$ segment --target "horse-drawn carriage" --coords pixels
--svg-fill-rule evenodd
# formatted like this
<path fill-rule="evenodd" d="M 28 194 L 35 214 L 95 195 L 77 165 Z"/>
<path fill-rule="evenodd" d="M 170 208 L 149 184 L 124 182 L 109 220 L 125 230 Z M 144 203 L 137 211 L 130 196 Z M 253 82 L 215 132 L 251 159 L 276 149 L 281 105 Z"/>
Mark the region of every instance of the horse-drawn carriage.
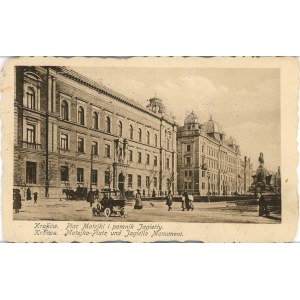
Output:
<path fill-rule="evenodd" d="M 103 190 L 100 194 L 99 200 L 96 204 L 96 207 L 93 207 L 92 210 L 93 215 L 98 215 L 102 214 L 106 217 L 113 216 L 118 216 L 125 217 L 125 210 L 126 198 L 123 194 L 118 191 Z"/>
<path fill-rule="evenodd" d="M 67 200 L 82 200 L 86 199 L 87 193 L 88 193 L 88 189 L 85 187 L 77 187 L 77 189 L 76 190 L 70 189 L 63 189 L 63 194 L 67 195 L 66 196 Z"/>

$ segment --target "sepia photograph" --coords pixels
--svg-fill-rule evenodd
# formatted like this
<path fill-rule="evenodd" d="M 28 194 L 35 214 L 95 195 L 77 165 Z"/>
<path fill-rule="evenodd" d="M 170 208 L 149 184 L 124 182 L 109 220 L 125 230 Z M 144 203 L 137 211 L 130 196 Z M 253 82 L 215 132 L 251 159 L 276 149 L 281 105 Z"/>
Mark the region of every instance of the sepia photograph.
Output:
<path fill-rule="evenodd" d="M 9 103 L 10 129 L 13 134 L 9 139 L 10 182 L 12 198 L 5 215 L 7 222 L 16 222 L 14 226 L 29 226 L 35 237 L 56 236 L 59 232 L 68 238 L 115 235 L 125 238 L 183 238 L 187 234 L 196 234 L 190 226 L 224 225 L 229 223 L 239 232 L 238 224 L 278 225 L 295 220 L 283 211 L 283 204 L 292 204 L 289 196 L 282 196 L 282 173 L 297 165 L 292 162 L 282 169 L 282 162 L 284 157 L 292 157 L 288 152 L 282 157 L 282 150 L 282 137 L 289 138 L 283 131 L 291 133 L 290 129 L 285 130 L 282 115 L 288 102 L 282 102 L 284 75 L 283 66 L 297 66 L 292 58 L 239 58 L 214 59 L 196 58 L 149 58 L 103 59 L 78 59 L 73 62 L 52 58 L 40 59 L 22 59 L 14 61 L 8 73 L 13 81 Z M 285 184 L 292 184 L 291 180 L 285 180 Z"/>
<path fill-rule="evenodd" d="M 126 221 L 188 222 L 281 223 L 280 130 L 280 69 L 217 69 L 132 68 L 62 67 L 17 66 L 15 70 L 14 129 L 14 220 L 25 220 L 82 221 L 87 220 Z"/>

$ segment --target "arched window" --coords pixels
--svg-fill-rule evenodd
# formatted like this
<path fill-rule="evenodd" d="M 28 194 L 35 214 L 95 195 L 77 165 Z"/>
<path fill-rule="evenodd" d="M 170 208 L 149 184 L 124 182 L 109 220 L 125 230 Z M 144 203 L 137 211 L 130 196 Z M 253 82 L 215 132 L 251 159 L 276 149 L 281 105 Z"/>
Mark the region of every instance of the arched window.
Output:
<path fill-rule="evenodd" d="M 35 104 L 36 100 L 35 93 L 34 89 L 30 87 L 29 86 L 26 93 L 27 103 L 27 107 L 33 109 L 35 109 Z"/>
<path fill-rule="evenodd" d="M 150 134 L 148 130 L 147 133 L 147 144 L 150 145 Z"/>
<path fill-rule="evenodd" d="M 129 136 L 132 141 L 133 139 L 133 127 L 131 124 L 129 127 Z"/>
<path fill-rule="evenodd" d="M 61 117 L 65 120 L 69 120 L 69 109 L 67 101 L 63 100 L 61 106 Z"/>
<path fill-rule="evenodd" d="M 79 106 L 78 109 L 78 122 L 80 125 L 84 125 L 84 110 L 82 106 Z"/>
<path fill-rule="evenodd" d="M 93 112 L 93 127 L 94 129 L 98 129 L 98 113 L 97 112 Z"/>
<path fill-rule="evenodd" d="M 120 136 L 121 138 L 122 134 L 122 123 L 120 120 L 118 123 L 118 136 Z"/>
<path fill-rule="evenodd" d="M 110 117 L 107 116 L 106 119 L 106 132 L 110 133 L 111 131 L 111 124 Z"/>
<path fill-rule="evenodd" d="M 154 139 L 155 147 L 159 146 L 158 145 L 158 143 L 157 134 L 154 135 Z"/>
<path fill-rule="evenodd" d="M 139 143 L 140 142 L 142 142 L 142 131 L 139 127 L 138 134 Z"/>

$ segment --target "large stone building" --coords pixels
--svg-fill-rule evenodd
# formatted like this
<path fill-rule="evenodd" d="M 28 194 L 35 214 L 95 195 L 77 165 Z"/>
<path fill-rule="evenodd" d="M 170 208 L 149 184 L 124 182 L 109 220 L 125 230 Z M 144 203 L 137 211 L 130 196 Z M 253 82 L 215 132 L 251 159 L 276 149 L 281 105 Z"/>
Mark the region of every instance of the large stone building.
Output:
<path fill-rule="evenodd" d="M 61 194 L 63 189 L 75 189 L 79 186 L 89 189 L 96 189 L 109 188 L 124 191 L 134 191 L 139 187 L 145 194 L 152 193 L 155 189 L 156 195 L 164 193 L 169 189 L 176 193 L 177 185 L 177 165 L 176 136 L 177 126 L 173 118 L 166 114 L 166 109 L 160 99 L 156 98 L 150 99 L 147 108 L 103 85 L 64 67 L 16 67 L 16 81 L 14 105 L 15 126 L 14 145 L 14 186 L 25 189 L 30 186 L 33 191 L 43 192 L 51 197 Z"/>
<path fill-rule="evenodd" d="M 230 195 L 236 193 L 243 193 L 247 191 L 251 184 L 252 167 L 249 160 L 242 161 L 239 146 L 233 137 L 226 139 L 225 134 L 220 124 L 214 121 L 212 117 L 206 122 L 201 123 L 196 115 L 192 112 L 185 117 L 184 126 L 178 128 L 177 137 L 177 142 L 178 160 L 177 164 L 178 174 L 178 192 L 186 190 L 197 195 Z"/>

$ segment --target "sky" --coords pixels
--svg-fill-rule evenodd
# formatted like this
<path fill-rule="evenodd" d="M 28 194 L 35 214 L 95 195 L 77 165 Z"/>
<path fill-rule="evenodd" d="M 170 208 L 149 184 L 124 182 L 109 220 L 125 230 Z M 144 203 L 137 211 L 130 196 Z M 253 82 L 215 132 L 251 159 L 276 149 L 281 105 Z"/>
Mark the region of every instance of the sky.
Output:
<path fill-rule="evenodd" d="M 280 163 L 280 69 L 236 68 L 157 68 L 115 67 L 111 68 L 95 67 L 72 67 L 75 71 L 105 85 L 110 88 L 146 106 L 147 100 L 155 96 L 162 99 L 168 111 L 175 116 L 178 123 L 182 125 L 187 114 L 192 111 L 198 115 L 200 123 L 206 122 L 211 114 L 214 120 L 222 125 L 227 140 L 232 135 L 240 146 L 242 156 L 250 157 L 255 169 L 258 167 L 259 152 L 264 152 L 265 166 L 269 171 L 276 171 Z"/>

